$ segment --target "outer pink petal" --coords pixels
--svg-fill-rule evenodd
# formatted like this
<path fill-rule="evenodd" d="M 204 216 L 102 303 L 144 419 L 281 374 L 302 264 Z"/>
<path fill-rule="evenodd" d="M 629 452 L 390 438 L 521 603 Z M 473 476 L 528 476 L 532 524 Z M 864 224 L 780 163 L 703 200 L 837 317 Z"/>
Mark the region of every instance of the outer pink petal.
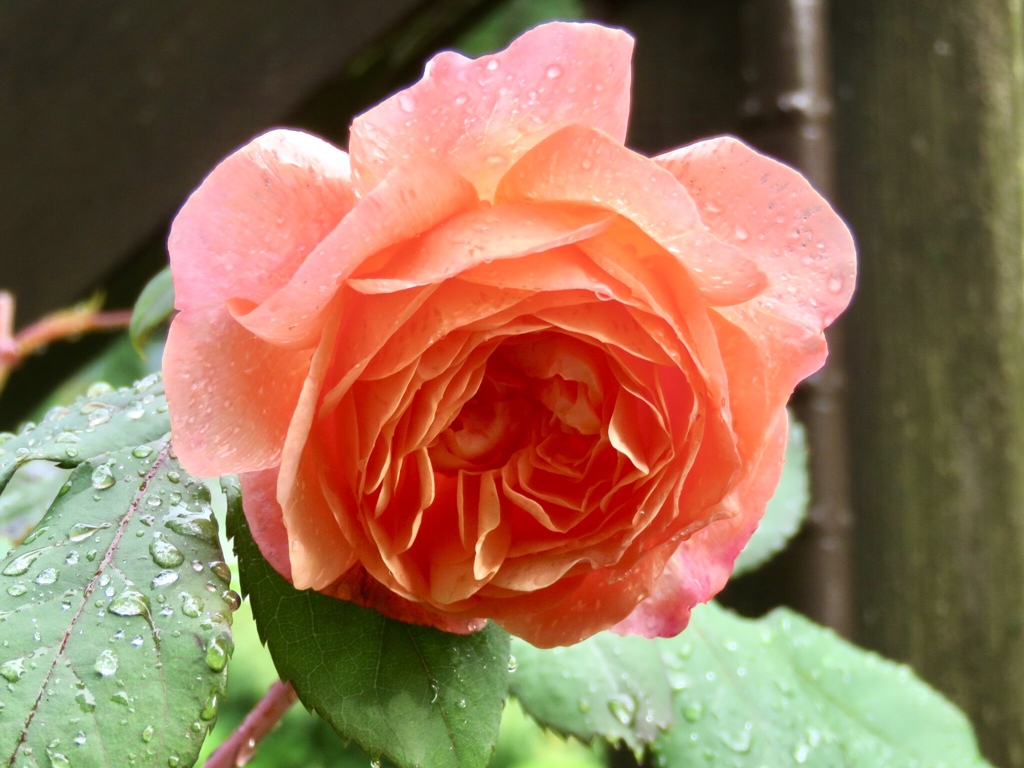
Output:
<path fill-rule="evenodd" d="M 236 296 L 259 303 L 287 281 L 307 255 L 348 213 L 355 201 L 349 178 L 349 165 L 346 153 L 319 139 L 297 131 L 275 130 L 256 138 L 219 164 L 187 201 L 172 224 L 168 245 L 175 288 L 176 306 L 180 309 L 210 305 Z"/>
<path fill-rule="evenodd" d="M 634 634 L 650 638 L 675 636 L 687 626 L 693 605 L 708 601 L 723 588 L 732 571 L 735 559 L 754 531 L 779 480 L 784 456 L 788 424 L 785 410 L 780 408 L 762 452 L 721 506 L 721 518 L 699 530 L 679 545 L 648 598 L 641 602 L 630 615 L 610 629 L 621 635 Z"/>
<path fill-rule="evenodd" d="M 548 135 L 571 123 L 599 129 L 623 142 L 629 111 L 630 67 L 633 39 L 624 32 L 591 24 L 553 22 L 523 34 L 504 51 L 472 60 L 450 51 L 439 54 L 428 63 L 422 80 L 378 105 L 353 121 L 350 144 L 355 182 L 361 193 L 373 188 L 396 165 L 412 156 L 434 156 L 474 183 L 483 198 L 489 199 L 503 173 L 527 150 Z"/>
<path fill-rule="evenodd" d="M 358 291 L 366 293 L 389 292 L 440 282 L 474 267 L 502 260 L 517 260 L 521 257 L 545 251 L 592 237 L 608 228 L 613 216 L 607 212 L 592 207 L 510 204 L 476 209 L 452 218 L 423 237 L 421 241 L 411 252 L 399 254 L 378 271 L 364 278 L 349 280 L 349 284 Z"/>
<path fill-rule="evenodd" d="M 462 178 L 440 164 L 425 158 L 418 158 L 396 167 L 368 196 L 360 200 L 355 207 L 306 259 L 287 283 L 261 304 L 237 300 L 229 303 L 233 315 L 247 328 L 257 335 L 271 342 L 291 346 L 310 346 L 316 343 L 335 294 L 343 282 L 371 256 L 386 248 L 419 235 L 455 214 L 478 204 L 474 188 Z"/>
<path fill-rule="evenodd" d="M 239 472 L 254 472 L 276 466 L 279 462 L 289 423 L 309 368 L 312 350 L 292 350 L 274 346 L 253 335 L 237 323 L 222 306 L 185 310 L 172 321 L 163 359 L 164 377 L 176 449 L 183 465 L 193 474 L 206 477 Z"/>
<path fill-rule="evenodd" d="M 856 267 L 854 243 L 848 229 L 827 203 L 798 172 L 756 152 L 733 138 L 719 138 L 700 142 L 655 158 L 655 162 L 669 171 L 687 188 L 699 209 L 702 220 L 718 238 L 738 248 L 768 276 L 768 286 L 744 307 L 752 312 L 783 317 L 815 337 L 847 307 L 854 287 Z M 766 333 L 765 344 L 773 343 Z"/>
<path fill-rule="evenodd" d="M 437 613 L 428 606 L 404 599 L 370 576 L 362 566 L 356 566 L 349 571 L 330 589 L 325 591 L 333 594 L 341 599 L 348 600 L 362 606 L 372 608 L 391 618 L 408 623 L 430 626 L 452 633 L 467 634 L 482 629 L 486 624 L 486 620 L 478 618 L 460 618 Z"/>
<path fill-rule="evenodd" d="M 582 203 L 604 207 L 632 221 L 648 236 L 683 263 L 708 302 L 717 305 L 735 304 L 754 297 L 765 286 L 765 277 L 751 257 L 706 231 L 696 205 L 685 187 L 672 175 L 647 158 L 628 149 L 602 133 L 582 126 L 570 126 L 550 136 L 527 153 L 503 179 L 496 193 L 496 200 L 503 202 L 542 201 Z"/>
<path fill-rule="evenodd" d="M 254 473 L 244 473 L 239 476 L 243 498 L 243 508 L 253 538 L 263 555 L 278 572 L 289 581 L 292 581 L 290 560 L 288 554 L 288 535 L 283 522 L 283 513 L 276 497 L 278 478 L 278 470 L 274 468 Z"/>

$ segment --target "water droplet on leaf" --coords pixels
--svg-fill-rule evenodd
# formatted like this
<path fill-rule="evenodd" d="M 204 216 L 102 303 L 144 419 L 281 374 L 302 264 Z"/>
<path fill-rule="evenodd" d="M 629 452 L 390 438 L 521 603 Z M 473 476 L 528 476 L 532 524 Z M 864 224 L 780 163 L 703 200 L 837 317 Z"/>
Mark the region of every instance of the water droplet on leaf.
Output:
<path fill-rule="evenodd" d="M 114 652 L 109 649 L 105 649 L 100 652 L 95 661 L 94 666 L 94 670 L 102 677 L 107 677 L 111 676 L 117 672 L 119 664 L 118 656 Z"/>

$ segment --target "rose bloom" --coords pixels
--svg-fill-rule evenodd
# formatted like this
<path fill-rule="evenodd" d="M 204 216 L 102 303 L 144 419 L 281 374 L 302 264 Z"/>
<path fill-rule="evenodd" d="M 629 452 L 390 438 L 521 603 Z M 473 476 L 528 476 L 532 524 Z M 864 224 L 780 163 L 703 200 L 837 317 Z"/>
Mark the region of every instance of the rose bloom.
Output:
<path fill-rule="evenodd" d="M 176 450 L 185 467 L 201 476 L 240 473 L 246 517 L 262 553 L 297 589 L 312 589 L 369 607 L 393 618 L 462 633 L 479 629 L 487 618 L 539 647 L 571 644 L 604 629 L 653 637 L 674 635 L 685 627 L 692 607 L 720 590 L 780 478 L 787 427 L 785 404 L 796 383 L 821 366 L 827 353 L 822 330 L 847 306 L 855 279 L 854 247 L 845 225 L 799 174 L 730 138 L 711 139 L 650 159 L 625 148 L 632 40 L 627 33 L 590 24 L 550 23 L 526 33 L 503 52 L 473 60 L 447 51 L 429 61 L 423 79 L 355 119 L 347 153 L 309 135 L 285 129 L 265 133 L 227 158 L 208 176 L 174 220 L 169 245 L 177 306 L 163 361 Z"/>

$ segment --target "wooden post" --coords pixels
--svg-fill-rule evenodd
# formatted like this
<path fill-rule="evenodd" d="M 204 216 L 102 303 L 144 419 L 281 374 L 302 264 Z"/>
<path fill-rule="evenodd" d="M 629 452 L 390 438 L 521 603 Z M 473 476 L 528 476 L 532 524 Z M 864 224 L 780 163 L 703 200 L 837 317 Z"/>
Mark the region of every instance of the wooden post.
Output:
<path fill-rule="evenodd" d="M 1024 765 L 1024 289 L 1022 160 L 1024 156 L 1024 36 L 1021 0 L 862 0 L 833 3 L 834 68 L 837 84 L 838 200 L 859 242 L 861 274 L 847 333 L 853 488 L 857 530 L 856 566 L 862 602 L 860 639 L 887 654 L 905 660 L 962 706 L 976 723 L 984 752 L 998 765 Z"/>

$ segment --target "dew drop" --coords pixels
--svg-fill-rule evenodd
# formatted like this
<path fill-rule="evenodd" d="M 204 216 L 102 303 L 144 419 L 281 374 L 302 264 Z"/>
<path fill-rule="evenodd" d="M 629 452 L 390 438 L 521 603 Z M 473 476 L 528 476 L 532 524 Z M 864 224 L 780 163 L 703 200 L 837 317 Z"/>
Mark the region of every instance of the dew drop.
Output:
<path fill-rule="evenodd" d="M 183 563 L 185 558 L 183 553 L 172 543 L 164 537 L 162 533 L 156 531 L 154 538 L 149 547 L 149 551 L 155 563 L 163 568 L 175 568 Z"/>
<path fill-rule="evenodd" d="M 24 595 L 27 591 L 27 587 L 23 584 L 19 582 L 15 584 L 8 587 L 7 592 L 10 596 L 17 597 Z"/>
<path fill-rule="evenodd" d="M 844 282 L 842 278 L 837 276 L 832 276 L 827 283 L 827 288 L 830 293 L 837 294 L 841 292 L 843 288 Z"/>
<path fill-rule="evenodd" d="M 559 78 L 562 74 L 562 69 L 558 64 L 554 64 L 547 67 L 546 74 L 547 78 L 551 79 L 555 79 Z"/>
<path fill-rule="evenodd" d="M 74 739 L 74 743 L 78 746 L 84 746 L 87 742 L 87 737 L 84 731 L 79 731 L 77 735 Z"/>
<path fill-rule="evenodd" d="M 182 602 L 182 613 L 191 618 L 198 618 L 201 608 L 199 601 L 194 596 L 187 592 L 182 592 L 178 594 Z"/>
<path fill-rule="evenodd" d="M 416 107 L 414 99 L 407 92 L 398 93 L 398 103 L 401 110 L 406 113 L 410 114 L 414 112 Z"/>
<path fill-rule="evenodd" d="M 687 722 L 695 723 L 701 719 L 704 713 L 704 706 L 699 702 L 693 702 L 684 706 L 682 710 L 683 715 Z"/>
<path fill-rule="evenodd" d="M 167 569 L 160 572 L 152 579 L 151 583 L 154 588 L 164 587 L 174 583 L 178 580 L 179 576 L 176 571 Z"/>
<path fill-rule="evenodd" d="M 67 757 L 63 754 L 47 747 L 46 752 L 51 768 L 69 768 L 71 764 Z"/>
<path fill-rule="evenodd" d="M 89 713 L 94 711 L 96 707 L 96 702 L 94 697 L 88 689 L 82 689 L 75 695 L 75 700 L 82 712 Z"/>
<path fill-rule="evenodd" d="M 90 427 L 94 427 L 99 426 L 109 421 L 112 415 L 109 409 L 101 407 L 90 412 L 87 418 L 87 422 Z"/>
<path fill-rule="evenodd" d="M 0 666 L 0 676 L 12 683 L 18 681 L 23 675 L 25 671 L 25 663 L 24 658 L 16 658 L 5 661 Z"/>
<path fill-rule="evenodd" d="M 142 732 L 142 740 L 147 743 L 151 741 L 154 735 L 155 731 L 152 725 L 147 725 Z"/>
<path fill-rule="evenodd" d="M 7 576 L 20 576 L 25 574 L 34 562 L 47 548 L 39 549 L 24 553 L 9 563 L 0 573 Z"/>
<path fill-rule="evenodd" d="M 230 656 L 232 649 L 232 642 L 229 635 L 225 633 L 214 638 L 208 643 L 205 659 L 207 665 L 213 672 L 219 672 L 224 669 Z"/>
<path fill-rule="evenodd" d="M 210 569 L 219 579 L 229 584 L 231 577 L 231 571 L 229 566 L 223 561 L 214 561 L 208 564 Z"/>
<path fill-rule="evenodd" d="M 634 698 L 627 694 L 613 694 L 608 701 L 608 709 L 616 719 L 623 725 L 627 726 L 632 724 L 634 720 L 636 712 L 636 702 Z"/>
<path fill-rule="evenodd" d="M 200 718 L 205 721 L 209 722 L 215 719 L 217 715 L 219 704 L 219 696 L 217 691 L 213 691 L 206 701 L 200 713 Z"/>
<path fill-rule="evenodd" d="M 589 712 L 591 708 L 591 705 L 588 699 L 584 697 L 581 697 L 578 702 L 578 709 L 581 714 L 585 714 Z"/>
<path fill-rule="evenodd" d="M 518 661 L 514 655 L 510 655 L 508 659 L 508 672 L 513 673 L 517 670 L 518 666 Z"/>
<path fill-rule="evenodd" d="M 103 490 L 111 487 L 116 483 L 111 467 L 106 463 L 95 468 L 91 477 L 91 483 L 93 488 L 97 490 Z"/>
<path fill-rule="evenodd" d="M 87 539 L 94 535 L 99 530 L 109 528 L 111 523 L 106 523 L 99 524 L 75 523 L 69 530 L 68 537 L 71 542 L 77 543 Z"/>
<path fill-rule="evenodd" d="M 109 393 L 113 391 L 113 387 L 109 383 L 102 381 L 98 381 L 89 386 L 85 393 L 87 398 L 96 398 Z"/>
<path fill-rule="evenodd" d="M 132 455 L 136 458 L 142 459 L 146 458 L 152 454 L 154 449 L 149 445 L 140 445 L 132 450 Z"/>
<path fill-rule="evenodd" d="M 109 649 L 105 649 L 100 652 L 95 661 L 94 666 L 94 671 L 102 677 L 108 677 L 113 675 L 117 672 L 119 664 L 118 656 L 114 652 Z"/>
<path fill-rule="evenodd" d="M 186 536 L 194 537 L 212 544 L 216 542 L 218 534 L 216 521 L 208 517 L 196 516 L 177 516 L 165 519 L 165 526 L 176 533 Z M 177 507 L 176 511 L 181 511 L 182 507 Z"/>
<path fill-rule="evenodd" d="M 130 589 L 126 589 L 111 600 L 107 608 L 110 613 L 121 616 L 135 616 L 140 615 L 148 618 L 150 614 L 150 610 L 148 598 L 140 592 Z"/>
<path fill-rule="evenodd" d="M 224 591 L 221 595 L 222 600 L 226 603 L 230 611 L 237 611 L 241 604 L 241 598 L 237 592 L 229 589 Z"/>

